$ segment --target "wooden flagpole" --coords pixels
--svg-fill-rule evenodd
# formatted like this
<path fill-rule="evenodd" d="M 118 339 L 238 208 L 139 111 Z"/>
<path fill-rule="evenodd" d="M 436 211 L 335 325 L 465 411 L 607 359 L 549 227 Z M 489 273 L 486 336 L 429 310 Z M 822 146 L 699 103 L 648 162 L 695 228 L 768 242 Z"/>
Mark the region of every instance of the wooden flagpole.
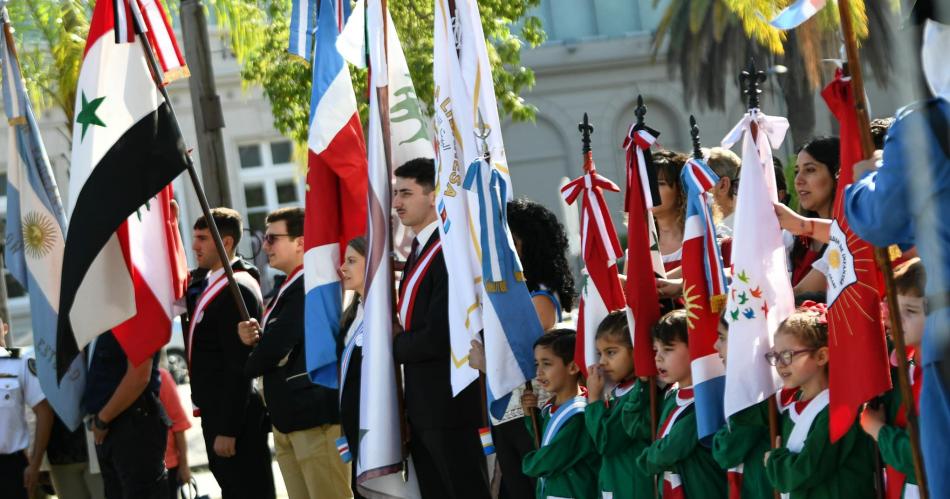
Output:
<path fill-rule="evenodd" d="M 757 70 L 755 66 L 754 59 L 750 58 L 748 66 L 740 75 L 740 82 L 744 87 L 743 92 L 748 98 L 748 109 L 751 110 L 760 108 L 759 95 L 761 91 L 758 87 L 760 83 L 764 82 L 766 77 L 764 71 Z M 778 412 L 775 397 L 771 396 L 768 403 L 768 418 L 770 441 L 770 447 L 774 449 L 779 447 L 779 441 Z M 758 135 L 758 127 L 756 121 L 750 122 L 750 128 L 753 141 L 757 141 Z M 777 490 L 773 492 L 776 499 L 780 498 L 780 494 Z"/>
<path fill-rule="evenodd" d="M 884 278 L 891 333 L 898 362 L 898 376 L 899 388 L 907 419 L 907 429 L 910 441 L 915 474 L 918 484 L 919 496 L 924 499 L 929 497 L 921 449 L 917 410 L 908 375 L 908 366 L 904 333 L 901 322 L 892 267 L 888 253 L 885 248 L 875 248 L 875 258 Z M 851 17 L 851 0 L 838 0 L 838 6 L 847 57 L 846 72 L 850 73 L 863 156 L 868 159 L 873 155 L 874 147 L 870 131 L 870 119 L 865 99 L 865 91 L 859 53 Z"/>
<path fill-rule="evenodd" d="M 186 168 L 208 226 L 228 282 L 231 293 L 243 322 L 251 319 L 237 282 L 219 230 L 213 218 L 208 200 L 190 154 L 186 154 Z M 144 35 L 145 29 L 139 24 L 140 20 L 137 15 L 130 16 L 133 20 L 137 37 L 141 43 L 146 56 L 146 60 L 151 73 L 153 81 L 162 95 L 169 110 L 173 130 L 183 143 L 185 142 L 173 105 L 163 82 L 162 72 L 159 67 L 152 47 Z"/>

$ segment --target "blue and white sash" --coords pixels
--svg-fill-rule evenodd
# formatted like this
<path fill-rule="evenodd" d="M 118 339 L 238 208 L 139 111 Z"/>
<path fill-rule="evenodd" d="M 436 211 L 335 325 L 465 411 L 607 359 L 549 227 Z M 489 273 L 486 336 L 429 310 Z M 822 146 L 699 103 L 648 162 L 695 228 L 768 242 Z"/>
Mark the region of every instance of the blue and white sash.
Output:
<path fill-rule="evenodd" d="M 559 407 L 553 414 L 543 433 L 543 437 L 541 442 L 541 446 L 546 446 L 552 441 L 570 418 L 578 414 L 582 414 L 585 412 L 587 401 L 586 397 L 578 397 L 572 399 L 570 402 Z M 550 406 L 545 409 L 551 410 Z"/>

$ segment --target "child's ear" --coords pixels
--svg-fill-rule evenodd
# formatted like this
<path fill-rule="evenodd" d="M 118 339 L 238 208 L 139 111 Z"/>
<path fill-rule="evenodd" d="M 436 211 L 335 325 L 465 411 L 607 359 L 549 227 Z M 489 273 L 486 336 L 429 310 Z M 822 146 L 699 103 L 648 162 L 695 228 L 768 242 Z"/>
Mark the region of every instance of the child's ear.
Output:
<path fill-rule="evenodd" d="M 825 346 L 818 349 L 815 353 L 815 358 L 819 366 L 824 366 L 828 364 L 829 358 L 829 350 L 827 346 Z"/>
<path fill-rule="evenodd" d="M 572 376 L 580 374 L 580 370 L 578 366 L 575 361 L 571 360 L 567 365 L 568 374 Z"/>

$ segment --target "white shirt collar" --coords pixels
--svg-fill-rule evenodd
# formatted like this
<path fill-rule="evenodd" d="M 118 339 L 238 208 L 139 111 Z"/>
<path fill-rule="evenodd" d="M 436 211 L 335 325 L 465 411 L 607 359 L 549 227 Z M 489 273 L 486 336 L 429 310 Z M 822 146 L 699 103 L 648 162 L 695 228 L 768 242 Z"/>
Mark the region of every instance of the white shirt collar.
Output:
<path fill-rule="evenodd" d="M 432 222 L 424 228 L 416 235 L 416 239 L 418 240 L 419 244 L 417 251 L 421 252 L 423 248 L 434 232 L 437 228 L 438 220 Z"/>
<path fill-rule="evenodd" d="M 207 274 L 206 278 L 210 284 L 211 283 L 214 282 L 217 278 L 224 274 L 225 270 L 223 266 L 222 267 L 214 271 Z M 230 265 L 233 266 L 240 258 L 236 256 L 230 261 Z"/>

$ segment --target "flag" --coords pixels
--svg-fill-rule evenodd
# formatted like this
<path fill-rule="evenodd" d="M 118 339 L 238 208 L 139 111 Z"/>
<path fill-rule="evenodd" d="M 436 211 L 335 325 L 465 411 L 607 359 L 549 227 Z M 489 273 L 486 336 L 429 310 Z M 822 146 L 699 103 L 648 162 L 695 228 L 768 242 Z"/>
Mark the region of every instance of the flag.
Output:
<path fill-rule="evenodd" d="M 155 55 L 162 72 L 163 83 L 166 84 L 178 79 L 185 78 L 190 74 L 174 35 L 168 16 L 158 0 L 111 0 L 114 4 L 116 43 L 135 43 L 135 36 L 138 32 L 145 36 L 155 49 Z"/>
<path fill-rule="evenodd" d="M 481 276 L 481 258 L 478 238 L 478 209 L 475 198 L 462 188 L 467 157 L 472 157 L 473 153 L 466 155 L 466 148 L 474 148 L 474 137 L 463 132 L 462 126 L 473 121 L 472 104 L 461 73 L 452 13 L 444 0 L 436 0 L 434 10 L 433 71 L 435 90 L 434 99 L 436 134 L 436 208 L 439 219 L 439 229 L 446 266 L 453 273 L 449 283 L 450 372 L 453 395 L 457 394 L 478 378 L 478 372 L 467 365 L 471 340 L 478 339 L 478 334 L 483 328 L 480 282 Z"/>
<path fill-rule="evenodd" d="M 795 0 L 795 2 L 784 9 L 774 18 L 770 22 L 771 25 L 782 30 L 790 30 L 797 27 L 812 17 L 825 6 L 827 0 Z"/>
<path fill-rule="evenodd" d="M 507 223 L 507 204 L 512 198 L 513 188 L 509 174 L 487 48 L 478 8 L 475 0 L 460 0 L 452 13 L 442 1 L 435 22 L 437 26 L 452 19 L 442 27 L 438 57 L 441 78 L 448 76 L 447 96 L 442 101 L 462 138 L 462 145 L 456 144 L 451 171 L 455 169 L 455 160 L 461 160 L 462 189 L 452 187 L 459 197 L 467 200 L 469 220 L 461 220 L 455 231 L 465 236 L 466 225 L 473 228 L 469 236 L 474 247 L 462 247 L 460 256 L 470 263 L 473 249 L 476 263 L 473 273 L 481 279 L 473 281 L 481 307 L 483 338 L 486 360 L 486 385 L 490 412 L 497 419 L 503 417 L 512 391 L 534 377 L 533 342 L 544 333 L 531 298 Z M 457 50 L 443 36 L 453 31 Z M 451 311 L 462 317 L 469 309 L 460 307 Z M 458 248 L 444 247 L 446 257 Z M 455 114 L 462 107 L 472 111 Z M 468 338 L 467 330 L 457 337 Z M 450 174 L 449 183 L 457 179 Z"/>
<path fill-rule="evenodd" d="M 338 388 L 337 341 L 342 303 L 342 290 L 337 269 L 342 262 L 341 257 L 347 243 L 353 238 L 364 234 L 366 225 L 367 164 L 364 138 L 348 67 L 335 45 L 342 26 L 336 9 L 342 5 L 340 1 L 325 1 L 320 4 L 318 20 L 319 26 L 312 69 L 311 107 L 308 147 L 307 190 L 305 200 L 304 257 L 305 301 L 305 347 L 307 368 L 313 383 L 332 388 Z"/>
<path fill-rule="evenodd" d="M 393 287 L 390 253 L 392 234 L 391 200 L 392 184 L 390 167 L 387 163 L 378 92 L 386 86 L 400 85 L 398 90 L 413 87 L 407 73 L 395 61 L 404 60 L 391 20 L 388 24 L 390 65 L 386 64 L 386 39 L 383 35 L 383 8 L 378 0 L 358 3 L 338 42 L 341 52 L 352 61 L 364 66 L 368 56 L 370 62 L 369 103 L 367 134 L 368 196 L 367 229 L 368 251 L 366 257 L 363 355 L 360 400 L 360 437 L 357 443 L 350 442 L 351 447 L 358 445 L 359 453 L 356 469 L 359 492 L 365 497 L 398 498 L 420 497 L 414 466 L 409 458 L 407 481 L 402 476 L 404 458 L 402 444 L 400 409 L 392 347 Z M 432 149 L 406 138 L 409 123 L 394 124 L 391 129 L 392 158 L 415 154 L 432 156 Z M 390 78 L 394 69 L 399 69 L 400 79 Z M 389 91 L 391 111 L 395 101 L 391 87 Z"/>
<path fill-rule="evenodd" d="M 654 358 L 651 329 L 660 317 L 659 298 L 655 280 L 647 277 L 651 268 L 654 275 L 665 276 L 665 271 L 658 248 L 655 223 L 651 209 L 656 204 L 650 181 L 652 156 L 649 149 L 659 136 L 658 132 L 642 125 L 634 124 L 630 128 L 623 144 L 626 154 L 626 193 L 624 206 L 628 216 L 627 227 L 627 245 L 626 272 L 628 277 L 625 284 L 626 312 L 633 346 L 634 366 L 636 376 L 652 376 L 657 374 Z"/>
<path fill-rule="evenodd" d="M 781 231 L 774 213 L 773 203 L 778 202 L 770 149 L 779 147 L 788 128 L 786 118 L 767 116 L 758 109 L 750 109 L 722 141 L 722 147 L 729 148 L 742 138 L 742 166 L 737 201 L 732 259 L 733 267 L 732 280 L 727 299 L 725 316 L 729 323 L 728 349 L 730 357 L 726 367 L 725 410 L 726 417 L 768 398 L 778 390 L 781 384 L 779 377 L 763 356 L 772 349 L 774 334 L 778 326 L 794 310 L 794 299 L 787 271 L 787 262 Z"/>
<path fill-rule="evenodd" d="M 116 43 L 114 2 L 104 1 L 95 5 L 78 81 L 74 114 L 69 204 L 66 211 L 69 221 L 65 242 L 57 332 L 57 367 L 61 378 L 80 349 L 101 333 L 111 329 L 132 363 L 138 364 L 150 357 L 167 341 L 170 331 L 164 329 L 165 313 L 171 308 L 164 301 L 173 285 L 174 268 L 164 260 L 166 249 L 143 246 L 144 242 L 131 239 L 140 235 L 139 228 L 125 223 L 144 219 L 153 206 L 145 206 L 187 167 L 187 159 L 184 144 L 170 107 L 152 78 L 143 43 Z M 150 256 L 163 255 L 153 261 L 143 259 L 145 251 L 151 251 Z M 148 324 L 147 333 L 134 324 Z M 156 211 L 165 213 L 166 207 L 159 206 Z"/>
<path fill-rule="evenodd" d="M 563 199 L 569 204 L 573 204 L 581 196 L 581 238 L 584 267 L 582 273 L 584 277 L 578 314 L 575 354 L 575 361 L 586 377 L 588 366 L 597 362 L 598 358 L 595 346 L 595 333 L 600 323 L 611 311 L 624 309 L 627 303 L 620 284 L 617 263 L 622 251 L 602 190 L 619 192 L 620 188 L 616 184 L 597 173 L 590 151 L 584 154 L 584 174 L 561 188 Z"/>
<path fill-rule="evenodd" d="M 2 76 L 4 108 L 8 121 L 7 201 L 5 235 L 5 263 L 11 274 L 29 294 L 31 316 L 38 378 L 44 394 L 59 417 L 70 429 L 75 430 L 81 422 L 80 400 L 85 386 L 85 365 L 78 356 L 71 362 L 62 383 L 57 382 L 55 350 L 57 317 L 64 242 L 65 215 L 54 176 L 21 75 L 7 10 L 2 8 L 4 32 L 0 40 L 2 47 Z"/>
<path fill-rule="evenodd" d="M 317 28 L 317 13 L 319 0 L 293 0 L 290 14 L 289 39 L 288 52 L 308 61 L 312 61 L 314 40 Z M 335 4 L 339 2 L 332 0 Z"/>
<path fill-rule="evenodd" d="M 845 217 L 844 203 L 846 182 L 838 182 L 829 241 L 824 258 L 828 261 L 827 290 L 829 341 L 829 355 L 836 361 L 829 365 L 829 412 L 830 438 L 833 443 L 841 438 L 854 423 L 858 410 L 862 404 L 891 388 L 887 346 L 881 317 L 882 279 L 874 259 L 874 248 L 867 242 L 858 238 L 851 230 Z M 852 177 L 854 164 L 863 159 L 853 91 L 849 79 L 843 78 L 839 69 L 835 79 L 821 92 L 824 100 L 840 124 L 840 178 L 848 179 Z M 859 371 L 853 366 L 863 366 Z"/>
<path fill-rule="evenodd" d="M 695 396 L 698 436 L 701 441 L 708 439 L 724 424 L 723 400 L 725 388 L 725 368 L 714 347 L 716 341 L 719 316 L 725 301 L 725 279 L 714 223 L 709 205 L 710 199 L 707 193 L 720 179 L 702 159 L 691 158 L 681 172 L 681 182 L 686 192 L 687 204 L 682 251 L 683 293 L 687 315 L 687 323 L 692 376 Z"/>

